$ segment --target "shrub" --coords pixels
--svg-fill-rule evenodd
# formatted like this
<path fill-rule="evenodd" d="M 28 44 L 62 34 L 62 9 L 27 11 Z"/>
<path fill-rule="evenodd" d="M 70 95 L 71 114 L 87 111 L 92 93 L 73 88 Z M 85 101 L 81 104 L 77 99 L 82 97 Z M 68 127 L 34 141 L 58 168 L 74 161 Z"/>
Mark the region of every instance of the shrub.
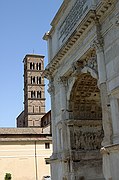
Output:
<path fill-rule="evenodd" d="M 10 173 L 6 173 L 5 178 L 3 179 L 7 180 L 11 180 L 12 178 Z"/>

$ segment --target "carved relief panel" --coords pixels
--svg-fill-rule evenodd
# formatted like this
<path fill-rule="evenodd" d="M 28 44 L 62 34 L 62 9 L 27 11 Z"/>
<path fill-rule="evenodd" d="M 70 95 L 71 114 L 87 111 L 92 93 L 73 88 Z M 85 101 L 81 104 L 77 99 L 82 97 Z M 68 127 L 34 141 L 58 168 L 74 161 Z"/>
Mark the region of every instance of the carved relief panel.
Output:
<path fill-rule="evenodd" d="M 73 126 L 73 132 L 71 132 L 72 136 L 71 137 L 71 143 L 72 141 L 72 137 L 74 141 L 74 143 L 73 143 L 71 148 L 77 150 L 99 150 L 101 148 L 101 144 L 103 136 L 103 132 L 101 126 L 97 125 L 83 125 L 79 126 Z"/>
<path fill-rule="evenodd" d="M 100 94 L 99 90 L 97 86 L 97 80 L 92 77 L 89 73 L 84 73 L 79 76 L 77 80 L 72 89 L 70 101 L 69 105 L 70 115 L 70 121 L 73 124 L 69 125 L 70 137 L 71 149 L 73 150 L 80 151 L 84 151 L 99 150 L 101 147 L 101 143 L 103 138 L 102 121 L 102 112 L 101 105 Z"/>

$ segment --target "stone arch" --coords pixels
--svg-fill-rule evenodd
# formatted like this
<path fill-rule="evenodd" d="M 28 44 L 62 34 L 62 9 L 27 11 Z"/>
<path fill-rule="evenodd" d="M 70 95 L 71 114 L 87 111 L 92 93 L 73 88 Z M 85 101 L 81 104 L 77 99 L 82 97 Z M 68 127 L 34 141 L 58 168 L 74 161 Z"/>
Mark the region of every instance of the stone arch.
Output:
<path fill-rule="evenodd" d="M 90 178 L 90 174 L 89 170 L 85 171 L 85 168 L 90 169 L 92 175 L 91 179 L 95 179 L 97 176 L 96 172 L 99 172 L 98 176 L 103 179 L 102 166 L 102 158 L 100 153 L 101 143 L 103 139 L 102 115 L 102 113 L 100 91 L 97 85 L 97 81 L 96 76 L 92 76 L 90 72 L 84 71 L 88 73 L 83 73 L 78 76 L 73 85 L 71 91 L 69 101 L 69 116 L 68 127 L 68 131 L 70 135 L 70 148 L 73 153 L 73 157 L 71 157 L 73 160 L 72 166 L 78 167 L 77 168 L 77 172 L 76 172 L 78 179 L 81 175 L 85 178 Z M 82 174 L 80 174 L 80 171 L 79 166 L 82 170 Z"/>
<path fill-rule="evenodd" d="M 87 120 L 91 119 L 100 120 L 102 119 L 102 115 L 101 102 L 100 93 L 99 89 L 97 85 L 97 79 L 93 78 L 90 73 L 82 73 L 77 79 L 73 85 L 72 89 L 70 93 L 69 106 L 69 111 L 73 113 L 70 115 L 70 119 L 79 119 L 79 120 L 83 119 Z"/>

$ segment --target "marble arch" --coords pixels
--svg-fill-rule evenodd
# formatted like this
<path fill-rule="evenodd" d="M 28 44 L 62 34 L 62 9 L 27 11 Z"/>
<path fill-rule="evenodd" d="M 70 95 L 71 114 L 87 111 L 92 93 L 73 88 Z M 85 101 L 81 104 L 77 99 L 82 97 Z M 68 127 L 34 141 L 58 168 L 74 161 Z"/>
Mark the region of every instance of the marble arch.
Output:
<path fill-rule="evenodd" d="M 51 95 L 52 125 L 53 141 L 53 153 L 51 159 L 52 179 L 55 180 L 105 180 L 119 180 L 119 99 L 119 22 L 119 0 L 63 0 L 63 2 L 51 24 L 51 30 L 44 35 L 44 39 L 48 41 L 48 57 L 49 61 L 44 73 L 45 77 L 49 80 L 49 91 Z M 95 150 L 94 139 L 100 136 L 95 129 L 101 129 L 103 126 L 103 131 L 100 135 L 104 135 L 102 143 L 100 142 L 100 138 L 97 138 L 98 142 L 102 145 Z M 85 89 L 91 88 L 86 86 L 88 82 L 96 84 L 97 89 L 90 93 Z M 91 128 L 86 126 L 94 124 L 98 127 Z M 101 169 L 102 165 L 100 163 L 103 158 L 103 176 Z M 101 148 L 101 154 L 93 152 L 98 150 Z M 78 85 L 86 90 L 84 91 L 82 92 Z M 88 139 L 87 145 L 79 142 L 84 142 Z M 97 165 L 96 164 L 94 159 L 98 158 L 99 157 Z M 81 86 L 82 79 L 85 86 Z M 102 111 L 100 110 L 100 99 L 101 103 Z M 90 134 L 89 133 L 93 133 L 95 131 L 96 135 Z M 98 119 L 101 113 L 102 118 Z M 95 86 L 91 85 L 93 90 Z M 90 109 L 90 113 L 88 112 L 88 108 Z M 78 112 L 80 108 L 82 112 Z M 78 103 L 82 100 L 83 103 Z M 87 78 L 86 83 L 84 79 Z M 95 101 L 94 97 L 98 99 Z"/>

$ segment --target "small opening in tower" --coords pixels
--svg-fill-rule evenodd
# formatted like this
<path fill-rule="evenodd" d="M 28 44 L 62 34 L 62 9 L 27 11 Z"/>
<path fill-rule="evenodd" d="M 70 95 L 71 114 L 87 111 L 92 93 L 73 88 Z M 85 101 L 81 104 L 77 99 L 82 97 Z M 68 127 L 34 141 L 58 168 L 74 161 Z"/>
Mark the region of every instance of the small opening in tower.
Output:
<path fill-rule="evenodd" d="M 41 107 L 39 105 L 39 112 L 41 112 Z"/>
<path fill-rule="evenodd" d="M 41 98 L 41 91 L 37 91 L 37 98 Z"/>
<path fill-rule="evenodd" d="M 41 70 L 41 63 L 39 63 L 39 70 Z"/>
<path fill-rule="evenodd" d="M 35 107 L 33 105 L 33 112 L 34 114 Z"/>
<path fill-rule="evenodd" d="M 35 91 L 31 91 L 31 98 L 35 98 L 36 96 L 36 95 Z"/>
<path fill-rule="evenodd" d="M 33 83 L 35 83 L 35 77 L 33 77 Z"/>

